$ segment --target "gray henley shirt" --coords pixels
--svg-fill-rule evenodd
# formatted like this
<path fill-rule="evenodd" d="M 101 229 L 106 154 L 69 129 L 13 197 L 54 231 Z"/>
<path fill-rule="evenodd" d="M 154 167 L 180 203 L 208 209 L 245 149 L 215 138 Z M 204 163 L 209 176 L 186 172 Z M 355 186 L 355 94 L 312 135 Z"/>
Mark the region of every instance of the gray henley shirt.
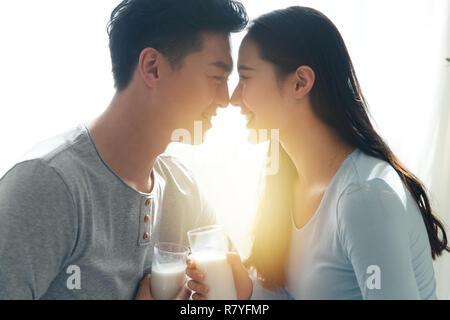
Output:
<path fill-rule="evenodd" d="M 139 284 L 145 273 L 150 273 L 154 243 L 158 240 L 188 244 L 186 232 L 190 229 L 215 223 L 215 216 L 201 194 L 191 172 L 176 159 L 166 154 L 157 157 L 153 170 L 154 186 L 151 193 L 142 193 L 128 186 L 102 159 L 85 125 L 81 124 L 70 131 L 41 143 L 8 171 L 0 180 L 0 299 L 134 299 Z M 73 275 L 79 274 L 78 285 L 73 287 Z"/>

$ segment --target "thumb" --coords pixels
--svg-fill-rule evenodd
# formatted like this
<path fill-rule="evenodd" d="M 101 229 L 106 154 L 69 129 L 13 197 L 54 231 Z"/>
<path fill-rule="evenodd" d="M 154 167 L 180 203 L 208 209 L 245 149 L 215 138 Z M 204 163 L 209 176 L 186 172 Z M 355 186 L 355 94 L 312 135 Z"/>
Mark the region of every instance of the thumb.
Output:
<path fill-rule="evenodd" d="M 253 285 L 247 270 L 244 266 L 241 261 L 240 254 L 233 252 L 227 252 L 227 260 L 230 265 L 232 269 L 233 276 L 238 300 L 247 299 L 251 296 L 253 289 Z"/>
<path fill-rule="evenodd" d="M 141 280 L 138 291 L 136 295 L 136 300 L 154 300 L 151 294 L 150 290 L 150 286 L 151 274 L 146 274 L 142 280 Z"/>
<path fill-rule="evenodd" d="M 247 270 L 244 267 L 241 261 L 241 258 L 239 254 L 235 252 L 228 252 L 227 255 L 227 260 L 228 262 L 231 266 L 233 270 L 233 273 L 237 273 L 239 274 L 243 272 L 245 272 L 245 274 L 247 274 Z"/>

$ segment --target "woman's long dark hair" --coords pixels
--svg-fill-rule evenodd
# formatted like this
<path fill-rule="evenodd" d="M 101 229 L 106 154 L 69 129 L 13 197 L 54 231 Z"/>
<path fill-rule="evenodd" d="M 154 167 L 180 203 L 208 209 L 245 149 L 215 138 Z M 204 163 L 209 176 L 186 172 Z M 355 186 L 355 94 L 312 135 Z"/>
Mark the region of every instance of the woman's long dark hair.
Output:
<path fill-rule="evenodd" d="M 367 102 L 364 98 L 345 44 L 335 25 L 323 13 L 311 8 L 296 6 L 266 14 L 253 21 L 246 37 L 256 42 L 260 50 L 260 58 L 273 64 L 281 81 L 294 72 L 300 65 L 307 65 L 315 71 L 315 82 L 310 94 L 313 111 L 318 118 L 337 132 L 346 142 L 367 154 L 387 162 L 395 169 L 415 200 L 421 212 L 427 230 L 433 260 L 445 250 L 450 251 L 447 245 L 447 238 L 443 224 L 433 215 L 424 185 L 401 163 L 374 129 L 369 119 Z M 279 172 L 275 175 L 266 175 L 265 186 L 259 205 L 253 232 L 253 242 L 250 255 L 245 264 L 255 269 L 264 287 L 269 288 L 284 287 L 286 280 L 285 272 L 291 232 L 292 183 L 297 176 L 295 165 L 280 144 Z M 441 231 L 442 239 L 438 238 Z"/>

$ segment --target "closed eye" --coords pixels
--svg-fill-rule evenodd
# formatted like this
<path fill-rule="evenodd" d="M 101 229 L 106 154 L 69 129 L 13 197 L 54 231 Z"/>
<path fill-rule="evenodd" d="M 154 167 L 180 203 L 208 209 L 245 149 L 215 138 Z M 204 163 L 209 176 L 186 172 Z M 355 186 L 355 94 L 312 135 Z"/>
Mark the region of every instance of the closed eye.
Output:
<path fill-rule="evenodd" d="M 227 80 L 227 78 L 223 76 L 213 76 L 213 78 L 219 81 L 223 81 Z"/>

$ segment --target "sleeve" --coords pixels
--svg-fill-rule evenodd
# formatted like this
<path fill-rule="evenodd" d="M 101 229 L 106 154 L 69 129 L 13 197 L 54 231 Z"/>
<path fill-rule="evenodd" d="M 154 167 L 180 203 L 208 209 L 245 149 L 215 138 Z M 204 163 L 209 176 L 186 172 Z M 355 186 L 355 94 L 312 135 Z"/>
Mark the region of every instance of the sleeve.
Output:
<path fill-rule="evenodd" d="M 216 214 L 210 202 L 209 201 L 202 192 L 203 191 L 199 190 L 199 194 L 201 210 L 200 221 L 200 226 L 212 225 L 217 223 Z"/>
<path fill-rule="evenodd" d="M 192 224 L 192 228 L 196 228 L 208 225 L 216 224 L 216 215 L 214 210 L 203 191 L 194 172 L 188 167 L 176 156 L 165 153 L 166 154 L 160 155 L 167 167 L 165 171 L 166 178 L 171 177 L 170 179 L 176 181 L 177 185 L 183 185 L 185 190 L 189 190 L 188 193 L 194 198 L 190 199 L 184 198 L 183 200 L 193 201 L 196 209 L 196 214 L 193 218 Z M 183 196 L 184 192 L 182 192 Z"/>
<path fill-rule="evenodd" d="M 201 213 L 199 219 L 197 223 L 197 227 L 201 227 L 204 226 L 217 224 L 217 221 L 216 214 L 212 206 L 209 201 L 204 195 L 200 189 L 199 191 L 200 205 L 202 209 L 201 208 Z M 234 252 L 238 252 L 237 247 L 232 240 L 228 234 L 227 236 L 228 242 L 228 246 L 229 250 Z"/>
<path fill-rule="evenodd" d="M 253 285 L 253 291 L 250 300 L 295 300 L 290 294 L 286 288 L 268 289 L 264 287 L 258 279 L 257 272 L 251 267 L 248 272 Z"/>
<path fill-rule="evenodd" d="M 252 295 L 249 300 L 294 300 L 290 294 L 285 289 L 271 290 L 264 288 L 256 279 L 252 278 L 251 278 L 253 285 L 253 290 Z"/>
<path fill-rule="evenodd" d="M 19 164 L 6 173 L 0 181 L 0 299 L 38 299 L 42 297 L 70 255 L 75 246 L 77 220 L 73 200 L 66 185 L 56 171 L 40 160 L 31 160 Z"/>
<path fill-rule="evenodd" d="M 419 293 L 413 270 L 409 243 L 408 222 L 406 215 L 406 210 L 397 194 L 382 179 L 375 179 L 362 186 L 350 186 L 339 198 L 336 214 L 337 214 L 338 235 L 344 251 L 354 270 L 362 295 L 364 299 L 420 299 Z"/>

